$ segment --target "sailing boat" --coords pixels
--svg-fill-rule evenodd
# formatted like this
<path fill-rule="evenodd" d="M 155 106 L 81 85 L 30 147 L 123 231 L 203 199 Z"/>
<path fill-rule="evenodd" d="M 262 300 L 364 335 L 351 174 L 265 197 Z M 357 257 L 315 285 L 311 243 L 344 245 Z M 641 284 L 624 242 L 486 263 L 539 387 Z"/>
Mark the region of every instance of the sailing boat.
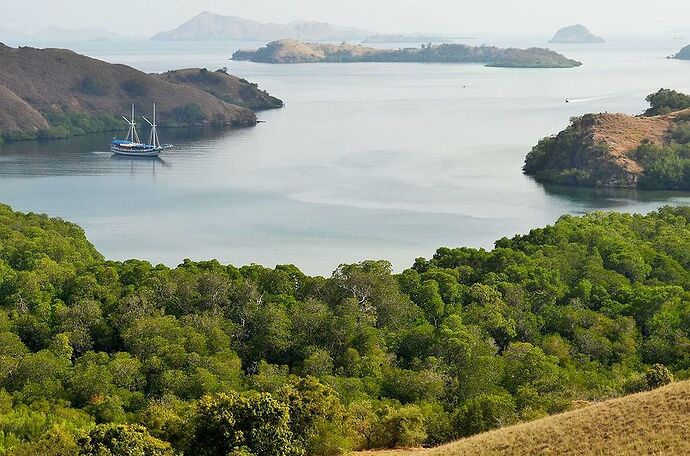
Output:
<path fill-rule="evenodd" d="M 157 133 L 156 114 L 155 102 L 153 105 L 153 122 L 149 121 L 145 116 L 141 117 L 151 126 L 151 130 L 148 143 L 142 143 L 136 130 L 135 105 L 132 103 L 131 119 L 122 116 L 124 120 L 128 123 L 129 129 L 126 138 L 123 140 L 113 139 L 110 148 L 112 152 L 119 155 L 149 157 L 153 157 L 157 156 L 164 150 L 173 147 L 171 144 L 161 144 Z"/>

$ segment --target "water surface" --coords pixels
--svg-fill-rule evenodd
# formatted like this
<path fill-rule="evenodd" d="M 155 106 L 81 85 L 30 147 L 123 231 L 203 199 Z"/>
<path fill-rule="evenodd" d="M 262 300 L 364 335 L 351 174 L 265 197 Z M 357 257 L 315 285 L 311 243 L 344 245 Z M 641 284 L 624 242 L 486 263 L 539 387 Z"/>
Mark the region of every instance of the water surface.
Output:
<path fill-rule="evenodd" d="M 665 204 L 690 204 L 689 193 L 606 191 L 543 186 L 520 174 L 525 154 L 542 137 L 560 131 L 572 116 L 594 111 L 640 113 L 645 107 L 644 96 L 664 86 L 690 92 L 690 63 L 663 59 L 679 47 L 678 41 L 616 42 L 600 45 L 562 46 L 555 49 L 584 62 L 583 68 L 556 70 L 486 68 L 480 65 L 413 64 L 355 64 L 269 65 L 227 61 L 232 51 L 249 43 L 92 43 L 70 46 L 77 51 L 109 61 L 128 64 L 149 72 L 193 66 L 215 69 L 226 65 L 232 73 L 256 82 L 287 103 L 284 109 L 259 113 L 265 124 L 243 130 L 161 130 L 162 140 L 177 145 L 160 160 L 118 158 L 106 152 L 111 133 L 58 141 L 14 143 L 0 146 L 0 200 L 20 210 L 44 212 L 79 223 L 99 250 L 112 259 L 140 258 L 175 265 L 185 258 L 200 259 L 216 258 L 227 263 L 295 264 L 308 273 L 329 274 L 338 264 L 373 258 L 389 258 L 398 270 L 411 265 L 415 257 L 432 255 L 438 246 L 491 247 L 496 239 L 551 223 L 564 213 L 581 214 L 595 209 L 646 212 Z"/>

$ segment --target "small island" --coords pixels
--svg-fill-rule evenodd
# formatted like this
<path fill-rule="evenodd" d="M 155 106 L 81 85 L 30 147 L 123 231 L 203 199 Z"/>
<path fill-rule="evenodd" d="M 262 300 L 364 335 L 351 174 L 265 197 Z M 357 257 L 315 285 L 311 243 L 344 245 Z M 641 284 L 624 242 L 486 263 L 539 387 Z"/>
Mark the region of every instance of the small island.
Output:
<path fill-rule="evenodd" d="M 161 127 L 220 125 L 232 127 L 243 127 L 255 125 L 257 121 L 254 111 L 282 107 L 282 102 L 248 81 L 229 75 L 224 68 L 214 71 L 196 68 L 173 71 L 162 74 L 147 74 L 127 66 L 111 64 L 62 49 L 37 49 L 29 47 L 13 48 L 0 43 L 0 142 L 29 139 L 54 139 L 97 132 L 120 130 L 123 124 L 120 115 L 128 112 L 132 103 L 148 106 L 156 102 Z"/>
<path fill-rule="evenodd" d="M 670 57 L 670 58 L 680 60 L 690 60 L 690 45 L 683 47 L 677 54 L 676 54 Z"/>
<path fill-rule="evenodd" d="M 492 67 L 533 68 L 573 68 L 582 64 L 550 50 L 541 48 L 520 49 L 514 48 L 503 49 L 491 46 L 470 46 L 462 44 L 425 44 L 418 48 L 381 49 L 349 44 L 323 44 L 307 43 L 294 40 L 278 40 L 256 50 L 239 50 L 233 54 L 232 59 L 272 64 L 319 63 L 386 62 L 458 63 L 480 63 Z"/>
<path fill-rule="evenodd" d="M 651 106 L 642 116 L 609 113 L 589 114 L 572 119 L 570 126 L 555 136 L 542 139 L 527 156 L 523 169 L 524 173 L 535 178 L 539 181 L 567 185 L 595 187 L 632 188 L 666 190 L 690 190 L 690 96 L 668 89 L 662 89 L 646 98 Z"/>
<path fill-rule="evenodd" d="M 601 43 L 605 42 L 604 38 L 597 36 L 592 33 L 584 26 L 580 24 L 577 24 L 559 29 L 554 36 L 549 42 L 556 44 L 578 44 Z"/>

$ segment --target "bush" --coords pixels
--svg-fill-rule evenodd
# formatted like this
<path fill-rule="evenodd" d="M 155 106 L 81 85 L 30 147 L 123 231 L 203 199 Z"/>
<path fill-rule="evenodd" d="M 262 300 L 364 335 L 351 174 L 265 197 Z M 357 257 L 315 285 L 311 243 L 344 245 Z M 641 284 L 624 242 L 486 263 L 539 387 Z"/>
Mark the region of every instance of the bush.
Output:
<path fill-rule="evenodd" d="M 666 385 L 672 383 L 674 379 L 672 374 L 669 369 L 665 366 L 661 364 L 655 364 L 645 372 L 644 377 L 646 384 L 648 389 L 655 389 Z"/>
<path fill-rule="evenodd" d="M 206 396 L 198 402 L 197 412 L 193 422 L 193 434 L 190 444 L 190 454 L 206 456 L 233 454 L 237 451 L 242 451 L 246 454 L 265 456 L 289 456 L 302 454 L 301 448 L 293 442 L 293 434 L 289 427 L 289 410 L 287 406 L 279 402 L 267 393 L 260 394 L 256 393 L 244 395 L 233 392 L 211 396 Z"/>
<path fill-rule="evenodd" d="M 80 456 L 173 456 L 174 454 L 170 444 L 152 437 L 144 427 L 139 425 L 121 425 L 106 424 L 96 426 L 87 436 L 79 439 Z"/>
<path fill-rule="evenodd" d="M 139 79 L 130 79 L 124 82 L 123 82 L 121 86 L 124 91 L 131 96 L 136 97 L 140 97 L 146 95 L 146 86 L 145 82 Z"/>
<path fill-rule="evenodd" d="M 651 107 L 643 114 L 646 116 L 653 116 L 667 114 L 671 112 L 682 110 L 690 107 L 690 96 L 673 90 L 662 88 L 657 92 L 646 97 L 646 101 L 650 103 Z"/>

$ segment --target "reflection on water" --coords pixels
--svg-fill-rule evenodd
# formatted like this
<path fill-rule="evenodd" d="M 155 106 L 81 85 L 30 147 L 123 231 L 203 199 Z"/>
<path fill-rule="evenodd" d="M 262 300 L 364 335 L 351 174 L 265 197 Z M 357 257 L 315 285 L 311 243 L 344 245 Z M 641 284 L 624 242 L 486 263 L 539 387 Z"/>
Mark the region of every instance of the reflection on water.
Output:
<path fill-rule="evenodd" d="M 197 259 L 215 258 L 236 264 L 259 263 L 266 264 L 293 263 L 310 273 L 329 274 L 339 263 L 374 258 L 389 258 L 397 269 L 409 266 L 417 256 L 430 256 L 438 246 L 492 246 L 496 239 L 550 223 L 565 213 L 579 214 L 594 210 L 649 212 L 664 204 L 690 204 L 689 194 L 543 186 L 520 173 L 525 155 L 540 138 L 563 129 L 571 116 L 596 111 L 639 113 L 644 107 L 644 96 L 662 86 L 690 92 L 687 62 L 658 59 L 677 50 L 677 42 L 634 48 L 626 43 L 560 48 L 585 66 L 570 70 L 500 69 L 471 65 L 383 64 L 267 65 L 227 61 L 233 44 L 145 43 L 124 50 L 100 43 L 80 51 L 107 60 L 131 64 L 149 72 L 194 65 L 215 68 L 229 66 L 231 72 L 255 82 L 286 101 L 286 108 L 259 113 L 266 123 L 242 130 L 161 130 L 161 137 L 176 146 L 156 160 L 114 156 L 106 150 L 113 134 L 98 134 L 64 140 L 15 143 L 0 145 L 0 200 L 20 210 L 44 212 L 80 223 L 93 243 L 110 259 L 137 257 L 173 265 L 187 257 Z M 578 103 L 563 103 L 566 98 L 577 99 Z"/>
<path fill-rule="evenodd" d="M 625 206 L 630 206 L 632 211 L 639 210 L 640 204 L 660 206 L 666 204 L 690 204 L 690 196 L 689 192 L 671 191 L 655 191 L 631 189 L 601 188 L 589 188 L 547 184 L 542 184 L 546 193 L 570 202 L 584 205 L 602 210 L 627 210 Z"/>

